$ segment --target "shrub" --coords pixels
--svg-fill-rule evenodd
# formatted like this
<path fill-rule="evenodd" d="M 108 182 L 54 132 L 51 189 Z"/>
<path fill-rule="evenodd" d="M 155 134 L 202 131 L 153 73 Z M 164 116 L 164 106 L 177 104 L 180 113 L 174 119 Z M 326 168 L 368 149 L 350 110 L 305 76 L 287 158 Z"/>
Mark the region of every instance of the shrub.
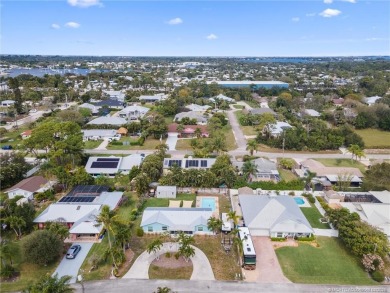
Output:
<path fill-rule="evenodd" d="M 373 280 L 375 280 L 375 281 L 380 283 L 384 281 L 385 277 L 384 279 L 384 273 L 380 271 L 374 271 L 371 275 Z"/>
<path fill-rule="evenodd" d="M 144 230 L 140 227 L 138 227 L 136 231 L 136 234 L 138 237 L 142 237 L 144 234 Z"/>
<path fill-rule="evenodd" d="M 27 262 L 34 263 L 41 265 L 46 265 L 55 261 L 59 256 L 62 251 L 63 244 L 61 240 L 53 233 L 47 230 L 38 230 L 33 232 L 25 238 L 24 242 L 22 246 L 25 259 Z"/>
<path fill-rule="evenodd" d="M 308 241 L 313 241 L 315 240 L 315 236 L 307 237 L 306 236 L 300 237 L 295 236 L 294 239 L 298 241 L 306 241 L 310 242 Z"/>
<path fill-rule="evenodd" d="M 123 143 L 119 141 L 114 140 L 110 142 L 110 145 L 115 145 L 119 146 L 120 144 L 120 146 L 124 144 Z"/>
<path fill-rule="evenodd" d="M 1 267 L 0 274 L 1 277 L 8 278 L 12 277 L 15 273 L 15 268 L 11 265 L 9 264 L 5 264 L 7 265 Z"/>
<path fill-rule="evenodd" d="M 303 196 L 307 198 L 313 197 L 314 196 L 310 193 L 302 193 L 302 197 Z"/>
<path fill-rule="evenodd" d="M 170 252 L 167 252 L 165 255 L 166 258 L 170 258 L 172 256 Z"/>
<path fill-rule="evenodd" d="M 362 258 L 362 263 L 364 267 L 367 272 L 372 272 L 378 270 L 383 270 L 384 268 L 384 263 L 382 259 L 379 255 L 371 254 L 364 254 Z"/>
<path fill-rule="evenodd" d="M 288 194 L 288 195 L 293 196 L 295 196 L 295 192 L 294 191 L 290 191 Z"/>
<path fill-rule="evenodd" d="M 286 238 L 280 237 L 271 237 L 271 241 L 283 242 L 286 241 Z"/>
<path fill-rule="evenodd" d="M 42 192 L 35 195 L 34 198 L 36 201 L 40 202 L 44 200 L 53 200 L 55 199 L 54 192 L 55 191 L 49 190 L 44 191 L 46 192 Z"/>
<path fill-rule="evenodd" d="M 309 202 L 313 204 L 315 203 L 315 198 L 312 196 L 308 198 Z"/>

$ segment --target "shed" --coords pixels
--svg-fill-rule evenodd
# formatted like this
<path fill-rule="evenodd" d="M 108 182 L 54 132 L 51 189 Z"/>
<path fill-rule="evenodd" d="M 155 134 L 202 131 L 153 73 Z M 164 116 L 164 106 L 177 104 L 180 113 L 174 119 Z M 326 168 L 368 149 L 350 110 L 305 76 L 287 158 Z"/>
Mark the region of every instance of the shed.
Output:
<path fill-rule="evenodd" d="M 177 190 L 176 186 L 157 186 L 156 193 L 156 197 L 159 198 L 176 198 Z"/>

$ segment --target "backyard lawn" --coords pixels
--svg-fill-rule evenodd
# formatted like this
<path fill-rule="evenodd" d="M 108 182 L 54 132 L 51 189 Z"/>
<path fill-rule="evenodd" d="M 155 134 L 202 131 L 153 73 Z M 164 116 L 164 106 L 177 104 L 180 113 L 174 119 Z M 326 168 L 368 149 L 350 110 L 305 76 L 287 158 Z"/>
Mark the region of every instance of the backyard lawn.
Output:
<path fill-rule="evenodd" d="M 365 144 L 366 149 L 367 148 L 390 148 L 390 132 L 388 131 L 383 131 L 376 129 L 362 129 L 360 130 L 355 130 L 356 133 L 361 136 Z"/>
<path fill-rule="evenodd" d="M 366 167 L 361 163 L 354 160 L 353 161 L 350 159 L 313 159 L 323 164 L 324 166 L 329 167 L 352 167 L 360 169 L 361 172 L 364 173 L 366 169 Z"/>
<path fill-rule="evenodd" d="M 367 285 L 374 285 L 379 283 L 374 282 L 364 270 L 358 259 L 348 253 L 346 249 L 337 238 L 329 237 L 317 237 L 317 242 L 321 247 L 314 247 L 309 244 L 300 242 L 298 247 L 285 247 L 279 248 L 275 251 L 284 274 L 290 280 L 295 283 L 320 284 L 334 284 Z"/>
<path fill-rule="evenodd" d="M 191 206 L 195 207 L 195 203 L 196 195 L 194 194 L 177 194 L 177 197 L 172 199 L 164 198 L 151 198 L 147 199 L 145 206 L 146 207 L 168 207 L 169 205 L 169 200 L 191 200 L 193 201 L 193 205 Z"/>
<path fill-rule="evenodd" d="M 312 204 L 309 205 L 311 205 L 310 209 L 309 207 L 301 207 L 301 210 L 313 228 L 325 229 L 329 229 L 330 228 L 328 224 L 326 223 L 321 223 L 319 219 L 323 217 L 316 207 Z"/>
<path fill-rule="evenodd" d="M 278 168 L 278 169 L 281 179 L 287 182 L 289 181 L 296 180 L 297 178 L 297 177 L 292 171 L 280 168 Z"/>

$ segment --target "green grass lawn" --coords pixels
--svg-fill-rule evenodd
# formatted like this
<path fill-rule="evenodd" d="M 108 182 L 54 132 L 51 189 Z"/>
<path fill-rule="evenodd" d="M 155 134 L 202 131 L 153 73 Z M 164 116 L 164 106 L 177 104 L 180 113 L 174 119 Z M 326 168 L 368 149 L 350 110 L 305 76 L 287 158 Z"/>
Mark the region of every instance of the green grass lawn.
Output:
<path fill-rule="evenodd" d="M 84 148 L 87 149 L 93 149 L 98 147 L 102 142 L 102 140 L 96 140 L 98 141 L 90 140 L 89 141 L 85 141 L 84 144 Z"/>
<path fill-rule="evenodd" d="M 240 125 L 241 130 L 243 131 L 244 135 L 248 136 L 257 135 L 257 131 L 256 131 L 255 127 L 251 126 L 244 126 Z M 241 111 L 237 111 L 233 114 L 235 114 L 238 121 L 238 122 L 240 121 L 240 117 L 244 115 L 245 114 Z"/>
<path fill-rule="evenodd" d="M 145 207 L 168 207 L 169 205 L 169 200 L 192 200 L 193 202 L 192 208 L 193 207 L 195 207 L 195 203 L 196 195 L 194 194 L 177 194 L 177 196 L 175 199 L 161 198 L 148 198 L 146 202 Z"/>
<path fill-rule="evenodd" d="M 236 109 L 244 109 L 244 106 L 242 105 L 236 104 L 231 105 Z"/>
<path fill-rule="evenodd" d="M 109 144 L 107 147 L 108 150 L 152 150 L 156 148 L 160 143 L 159 139 L 147 138 L 142 146 L 137 145 L 131 146 L 133 145 L 115 145 Z M 129 137 L 122 137 L 119 142 L 129 141 L 129 142 L 133 141 L 135 142 L 137 140 Z M 165 143 L 164 140 L 161 142 Z"/>
<path fill-rule="evenodd" d="M 43 266 L 35 264 L 24 262 L 21 250 L 23 239 L 20 241 L 16 241 L 10 242 L 14 252 L 12 261 L 17 271 L 20 272 L 20 276 L 15 280 L 11 282 L 2 281 L 0 287 L 0 292 L 10 292 L 21 291 L 27 288 L 31 284 L 37 281 L 38 279 L 47 274 L 52 274 L 62 258 L 62 256 L 55 262 L 47 266 Z"/>
<path fill-rule="evenodd" d="M 362 285 L 374 285 L 379 284 L 372 280 L 364 270 L 359 260 L 350 254 L 341 243 L 339 239 L 331 237 L 317 237 L 317 242 L 321 247 L 314 247 L 309 244 L 300 242 L 298 247 L 283 247 L 276 250 L 277 256 L 282 269 L 285 276 L 295 283 L 320 284 L 339 284 Z"/>
<path fill-rule="evenodd" d="M 361 130 L 355 130 L 356 133 L 361 136 L 365 144 L 366 149 L 367 148 L 390 148 L 390 132 L 388 131 L 383 131 L 376 129 L 363 129 Z"/>
<path fill-rule="evenodd" d="M 296 180 L 297 178 L 297 177 L 292 171 L 280 168 L 278 168 L 278 169 L 281 179 L 287 182 L 289 181 Z"/>
<path fill-rule="evenodd" d="M 184 279 L 189 280 L 191 276 L 193 271 L 193 267 L 191 266 L 175 268 L 170 268 L 162 267 L 151 264 L 149 268 L 149 278 L 152 279 Z"/>
<path fill-rule="evenodd" d="M 329 229 L 330 228 L 328 224 L 326 223 L 322 223 L 318 220 L 323 217 L 322 216 L 321 214 L 315 206 L 316 205 L 310 204 L 311 205 L 310 209 L 309 207 L 301 207 L 301 210 L 313 228 L 325 229 Z"/>
<path fill-rule="evenodd" d="M 8 132 L 1 136 L 2 143 L 1 141 L 0 146 L 1 147 L 5 145 L 10 145 L 14 148 L 18 148 L 17 147 L 18 144 L 22 144 L 23 141 L 20 135 L 21 135 L 21 133 L 29 129 L 25 126 L 21 126 L 17 129 L 13 130 L 9 130 Z"/>
<path fill-rule="evenodd" d="M 350 159 L 314 159 L 317 161 L 323 164 L 324 166 L 329 167 L 352 167 L 360 169 L 361 172 L 364 173 L 366 169 L 366 167 L 361 163 L 354 160 L 353 161 Z"/>

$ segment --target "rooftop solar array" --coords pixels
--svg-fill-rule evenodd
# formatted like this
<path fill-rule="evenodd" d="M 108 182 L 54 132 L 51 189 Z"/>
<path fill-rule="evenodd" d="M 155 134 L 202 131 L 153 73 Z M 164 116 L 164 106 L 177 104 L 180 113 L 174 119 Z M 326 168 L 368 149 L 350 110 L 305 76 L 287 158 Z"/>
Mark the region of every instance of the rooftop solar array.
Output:
<path fill-rule="evenodd" d="M 95 161 L 100 162 L 119 162 L 120 159 L 118 158 L 99 158 Z"/>
<path fill-rule="evenodd" d="M 117 168 L 119 161 L 96 161 L 98 162 L 94 162 L 91 164 L 91 168 Z"/>
<path fill-rule="evenodd" d="M 168 166 L 171 167 L 174 165 L 181 167 L 182 164 L 182 160 L 170 160 L 169 159 Z"/>
<path fill-rule="evenodd" d="M 65 196 L 96 196 L 103 192 L 109 191 L 107 190 L 110 189 L 106 186 L 98 185 L 79 185 L 75 187 Z"/>
<path fill-rule="evenodd" d="M 64 203 L 86 203 L 93 202 L 95 198 L 96 197 L 90 196 L 65 196 L 59 200 L 59 202 Z"/>

